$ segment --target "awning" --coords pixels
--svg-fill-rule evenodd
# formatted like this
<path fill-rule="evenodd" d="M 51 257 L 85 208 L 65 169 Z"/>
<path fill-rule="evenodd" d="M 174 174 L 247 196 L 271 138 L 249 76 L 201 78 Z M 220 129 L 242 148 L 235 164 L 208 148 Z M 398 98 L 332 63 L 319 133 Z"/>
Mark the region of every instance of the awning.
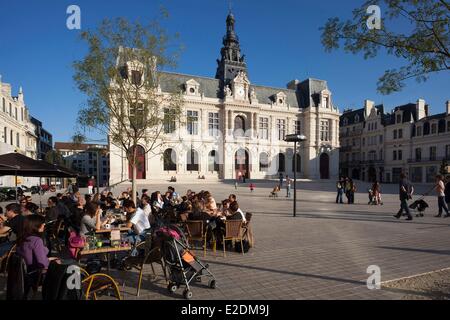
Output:
<path fill-rule="evenodd" d="M 8 176 L 6 175 L 29 177 L 60 177 L 62 178 L 77 177 L 78 173 L 58 165 L 54 165 L 42 160 L 35 160 L 19 153 L 7 153 L 9 154 L 0 155 L 0 176 Z"/>

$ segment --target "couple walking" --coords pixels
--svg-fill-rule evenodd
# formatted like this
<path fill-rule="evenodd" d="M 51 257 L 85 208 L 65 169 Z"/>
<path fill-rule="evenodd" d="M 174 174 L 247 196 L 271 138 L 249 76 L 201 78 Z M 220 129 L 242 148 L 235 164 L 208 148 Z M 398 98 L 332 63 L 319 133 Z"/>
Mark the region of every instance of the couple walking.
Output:
<path fill-rule="evenodd" d="M 408 200 L 412 199 L 412 195 L 414 192 L 414 188 L 409 181 L 406 176 L 403 172 L 400 176 L 399 191 L 400 203 L 401 201 L 400 209 L 396 216 L 394 215 L 395 218 L 400 219 L 401 215 L 405 212 L 407 216 L 407 221 L 413 220 L 412 216 L 410 212 L 408 204 Z M 424 195 L 428 195 L 431 191 L 436 190 L 438 199 L 438 205 L 439 211 L 437 217 L 441 217 L 444 210 L 446 213 L 445 218 L 450 217 L 449 209 L 446 202 L 446 196 L 445 191 L 446 187 L 444 183 L 444 179 L 442 175 L 438 175 L 436 178 L 436 183 L 434 187 L 427 193 Z"/>

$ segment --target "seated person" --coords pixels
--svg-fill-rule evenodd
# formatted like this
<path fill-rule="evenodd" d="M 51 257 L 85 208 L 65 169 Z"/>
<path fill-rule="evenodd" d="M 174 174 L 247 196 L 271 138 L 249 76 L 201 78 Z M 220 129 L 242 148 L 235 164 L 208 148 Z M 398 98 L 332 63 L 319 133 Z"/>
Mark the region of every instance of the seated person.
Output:
<path fill-rule="evenodd" d="M 150 230 L 150 225 L 149 220 L 141 208 L 137 208 L 132 200 L 126 200 L 123 205 L 124 210 L 127 214 L 128 221 L 126 226 L 133 229 L 128 233 L 128 239 L 130 243 L 134 244 L 141 241 L 144 241 L 146 232 Z"/>
<path fill-rule="evenodd" d="M 232 194 L 230 194 L 228 198 L 228 199 L 230 202 L 230 204 L 237 201 L 237 199 L 236 195 Z"/>
<path fill-rule="evenodd" d="M 160 192 L 158 191 L 152 194 L 151 202 L 153 207 L 157 209 L 163 209 L 164 207 L 164 201 L 162 197 Z"/>
<path fill-rule="evenodd" d="M 222 201 L 222 207 L 218 215 L 218 216 L 223 217 L 227 217 L 231 215 L 230 209 L 230 205 L 231 203 L 229 199 L 226 199 Z"/>
<path fill-rule="evenodd" d="M 151 208 L 150 203 L 150 197 L 145 194 L 144 194 L 141 199 L 141 207 L 144 212 L 144 213 L 151 223 L 153 223 L 154 217 L 153 217 Z"/>
<path fill-rule="evenodd" d="M 99 205 L 95 203 L 91 202 L 85 205 L 83 215 L 81 219 L 80 228 L 80 235 L 84 236 L 97 230 L 101 229 L 101 227 L 108 223 L 108 220 L 101 222 L 101 209 Z"/>
<path fill-rule="evenodd" d="M 212 195 L 208 193 L 204 196 L 206 196 L 205 201 L 205 210 L 208 214 L 212 216 L 216 216 L 218 213 L 217 205 L 215 199 L 211 196 Z"/>
<path fill-rule="evenodd" d="M 0 257 L 4 256 L 13 246 L 16 239 L 22 235 L 23 231 L 24 218 L 21 214 L 21 209 L 20 205 L 16 203 L 12 203 L 7 205 L 5 209 L 6 213 L 4 218 L 0 215 L 0 223 L 7 227 L 11 228 L 11 233 L 10 237 L 7 242 L 0 244 Z"/>
<path fill-rule="evenodd" d="M 55 196 L 48 198 L 47 204 L 48 206 L 46 210 L 45 217 L 46 222 L 55 221 L 57 220 L 59 215 L 59 211 L 57 207 L 57 203 L 58 203 L 57 197 L 53 197 Z"/>
<path fill-rule="evenodd" d="M 245 215 L 239 207 L 239 205 L 236 200 L 235 202 L 231 203 L 230 206 L 231 215 L 226 219 L 231 220 L 242 220 L 243 222 L 247 222 L 246 221 Z"/>
<path fill-rule="evenodd" d="M 28 273 L 32 272 L 39 269 L 43 269 L 46 270 L 51 260 L 55 260 L 57 258 L 48 258 L 49 251 L 44 244 L 42 236 L 44 231 L 45 223 L 45 218 L 39 215 L 31 215 L 24 218 L 23 234 L 18 238 L 16 251 L 25 261 Z"/>

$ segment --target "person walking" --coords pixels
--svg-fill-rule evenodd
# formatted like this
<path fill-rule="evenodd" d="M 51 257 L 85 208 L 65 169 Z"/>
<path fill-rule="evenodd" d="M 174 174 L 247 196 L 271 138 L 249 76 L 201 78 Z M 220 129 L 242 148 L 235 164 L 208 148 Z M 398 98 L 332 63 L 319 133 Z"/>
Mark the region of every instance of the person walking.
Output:
<path fill-rule="evenodd" d="M 401 173 L 400 177 L 399 188 L 399 196 L 401 204 L 400 205 L 400 209 L 397 214 L 393 216 L 399 220 L 404 210 L 406 214 L 408 216 L 406 220 L 409 221 L 413 220 L 413 218 L 410 212 L 408 204 L 408 200 L 412 199 L 412 195 L 414 191 L 414 188 L 406 177 L 406 174 L 402 173 Z"/>
<path fill-rule="evenodd" d="M 447 205 L 447 206 L 450 210 L 450 175 L 446 177 L 446 181 L 444 193 L 445 193 L 445 201 Z"/>
<path fill-rule="evenodd" d="M 235 190 L 239 189 L 238 188 L 238 180 L 235 180 Z"/>
<path fill-rule="evenodd" d="M 93 194 L 94 181 L 92 177 L 91 179 L 88 180 L 88 194 L 91 195 Z"/>
<path fill-rule="evenodd" d="M 337 205 L 338 203 L 343 204 L 344 185 L 344 179 L 343 177 L 339 177 L 341 178 L 337 181 L 336 186 L 337 192 L 336 201 Z"/>
<path fill-rule="evenodd" d="M 255 185 L 252 183 L 250 183 L 249 187 L 252 194 L 255 188 Z"/>
<path fill-rule="evenodd" d="M 292 182 L 290 178 L 288 177 L 290 176 L 286 176 L 286 190 L 287 192 L 286 197 L 290 198 L 291 196 L 291 184 Z"/>
<path fill-rule="evenodd" d="M 283 180 L 284 178 L 283 173 L 280 172 L 279 175 L 279 183 L 280 189 L 282 188 L 283 184 Z"/>
<path fill-rule="evenodd" d="M 442 175 L 437 175 L 436 178 L 436 182 L 435 189 L 437 192 L 439 213 L 434 217 L 440 217 L 442 216 L 442 212 L 445 211 L 446 213 L 445 218 L 446 218 L 450 217 L 449 209 L 448 208 L 445 199 L 445 188 L 444 179 Z"/>

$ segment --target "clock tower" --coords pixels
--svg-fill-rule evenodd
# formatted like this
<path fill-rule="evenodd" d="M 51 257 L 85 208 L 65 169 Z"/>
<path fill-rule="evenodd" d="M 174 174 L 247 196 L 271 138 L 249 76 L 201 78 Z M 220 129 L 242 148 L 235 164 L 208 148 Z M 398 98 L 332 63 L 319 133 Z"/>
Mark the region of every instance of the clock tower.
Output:
<path fill-rule="evenodd" d="M 226 34 L 223 39 L 223 46 L 221 50 L 221 59 L 216 61 L 218 65 L 215 78 L 220 80 L 221 93 L 222 97 L 226 96 L 225 89 L 227 85 L 233 88 L 233 95 L 237 98 L 236 94 L 244 93 L 248 97 L 248 91 L 243 93 L 239 86 L 236 88 L 238 92 L 235 89 L 235 85 L 231 83 L 241 72 L 247 73 L 247 67 L 244 61 L 245 55 L 241 55 L 239 39 L 235 32 L 235 20 L 234 15 L 230 12 L 226 21 L 227 29 Z"/>

